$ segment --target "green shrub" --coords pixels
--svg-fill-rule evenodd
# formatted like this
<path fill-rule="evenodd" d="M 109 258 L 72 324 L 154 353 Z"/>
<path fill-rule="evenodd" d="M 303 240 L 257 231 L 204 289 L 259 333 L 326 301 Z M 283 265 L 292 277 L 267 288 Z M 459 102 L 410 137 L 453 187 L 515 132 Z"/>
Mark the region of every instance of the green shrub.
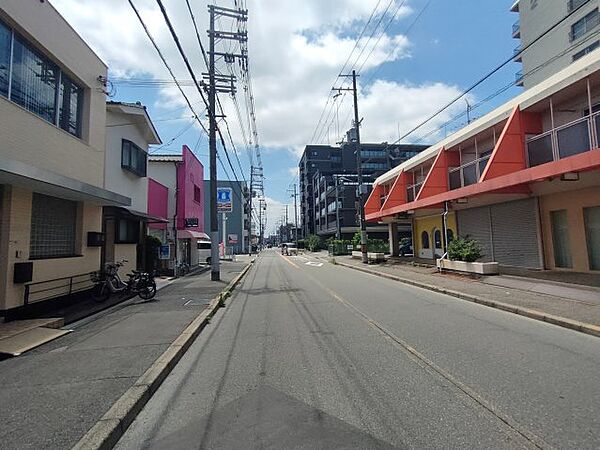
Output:
<path fill-rule="evenodd" d="M 468 237 L 459 237 L 453 240 L 448 246 L 448 256 L 450 260 L 456 261 L 473 262 L 482 257 L 482 248 L 479 242 Z"/>
<path fill-rule="evenodd" d="M 312 235 L 307 236 L 305 240 L 306 247 L 307 247 L 309 251 L 314 252 L 315 252 L 321 249 L 323 244 L 322 238 L 316 235 L 312 234 Z"/>

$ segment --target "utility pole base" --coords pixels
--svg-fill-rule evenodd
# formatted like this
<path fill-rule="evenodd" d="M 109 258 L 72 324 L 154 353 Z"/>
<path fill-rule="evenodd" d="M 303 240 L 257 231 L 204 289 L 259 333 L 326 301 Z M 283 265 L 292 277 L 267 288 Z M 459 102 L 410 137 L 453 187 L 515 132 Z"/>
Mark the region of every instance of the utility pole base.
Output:
<path fill-rule="evenodd" d="M 211 281 L 220 281 L 220 272 L 218 271 L 211 271 Z"/>

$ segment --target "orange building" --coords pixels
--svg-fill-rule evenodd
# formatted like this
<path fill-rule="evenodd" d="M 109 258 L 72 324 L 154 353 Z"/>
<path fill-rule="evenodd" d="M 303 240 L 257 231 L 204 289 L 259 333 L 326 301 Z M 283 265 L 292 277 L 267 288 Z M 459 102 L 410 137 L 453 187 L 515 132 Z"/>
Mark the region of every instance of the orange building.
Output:
<path fill-rule="evenodd" d="M 496 261 L 502 265 L 531 268 L 567 270 L 581 272 L 600 271 L 600 51 L 594 51 L 563 70 L 378 178 L 365 206 L 366 220 L 388 223 L 391 231 L 398 223 L 409 220 L 413 223 L 413 243 L 416 257 L 431 259 L 444 255 L 446 242 L 457 235 L 473 237 L 480 242 L 484 250 L 482 261 Z M 443 228 L 448 230 L 447 238 L 443 239 Z"/>

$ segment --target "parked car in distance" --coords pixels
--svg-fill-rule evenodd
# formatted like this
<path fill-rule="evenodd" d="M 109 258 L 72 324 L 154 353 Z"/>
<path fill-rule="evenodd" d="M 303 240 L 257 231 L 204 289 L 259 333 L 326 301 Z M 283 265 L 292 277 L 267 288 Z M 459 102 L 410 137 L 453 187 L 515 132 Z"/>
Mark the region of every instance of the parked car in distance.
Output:
<path fill-rule="evenodd" d="M 211 263 L 211 240 L 198 240 L 197 246 L 198 250 L 198 261 L 202 264 L 206 263 L 207 264 Z"/>
<path fill-rule="evenodd" d="M 413 249 L 411 241 L 399 246 L 399 254 L 402 256 L 413 255 Z"/>

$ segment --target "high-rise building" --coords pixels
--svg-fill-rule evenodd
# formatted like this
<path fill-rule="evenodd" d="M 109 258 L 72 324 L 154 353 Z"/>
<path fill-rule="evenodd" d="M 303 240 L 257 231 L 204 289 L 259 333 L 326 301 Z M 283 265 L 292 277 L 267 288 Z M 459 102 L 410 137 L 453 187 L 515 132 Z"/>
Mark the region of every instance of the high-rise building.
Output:
<path fill-rule="evenodd" d="M 510 10 L 519 13 L 519 20 L 513 25 L 512 36 L 520 40 L 520 44 L 515 48 L 515 62 L 522 62 L 522 70 L 516 74 L 517 83 L 526 88 L 530 88 L 566 67 L 576 60 L 597 48 L 600 44 L 600 37 L 598 32 L 600 23 L 599 0 L 516 0 Z M 557 26 L 528 48 L 526 48 L 556 24 Z M 570 16 L 561 22 L 568 15 Z"/>
<path fill-rule="evenodd" d="M 317 234 L 324 237 L 339 236 L 348 239 L 358 228 L 356 187 L 357 189 L 357 167 L 356 144 L 347 142 L 338 147 L 323 145 L 307 145 L 299 164 L 300 188 L 300 208 L 301 230 L 304 235 Z M 370 186 L 376 177 L 415 155 L 429 146 L 425 145 L 398 144 L 392 145 L 385 143 L 377 144 L 363 143 L 361 149 L 363 184 Z M 377 225 L 370 225 L 371 231 L 376 231 Z M 387 227 L 380 228 L 382 233 L 387 233 Z"/>

